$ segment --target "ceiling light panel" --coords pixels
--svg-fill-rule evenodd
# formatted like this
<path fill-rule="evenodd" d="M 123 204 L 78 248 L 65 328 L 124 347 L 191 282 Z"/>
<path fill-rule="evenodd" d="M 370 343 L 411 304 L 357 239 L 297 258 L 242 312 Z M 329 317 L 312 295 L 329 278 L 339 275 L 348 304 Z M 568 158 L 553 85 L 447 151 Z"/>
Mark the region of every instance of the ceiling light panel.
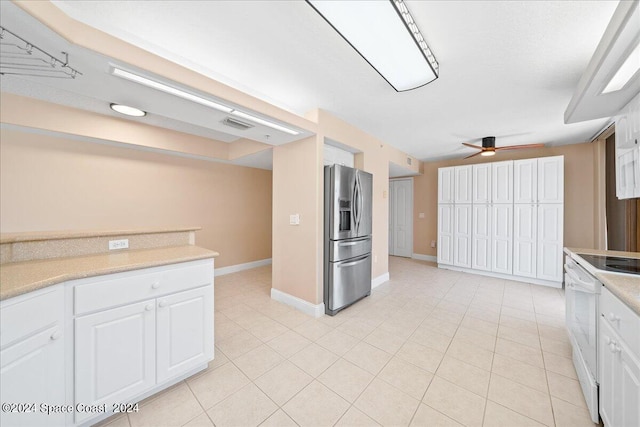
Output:
<path fill-rule="evenodd" d="M 110 108 L 115 111 L 122 114 L 135 117 L 142 117 L 146 116 L 146 112 L 137 108 L 121 104 L 110 103 Z"/>
<path fill-rule="evenodd" d="M 617 91 L 623 88 L 640 69 L 640 41 L 638 41 L 635 47 L 614 75 L 605 88 L 602 93 L 607 93 Z"/>
<path fill-rule="evenodd" d="M 175 96 L 210 107 L 223 112 L 230 113 L 233 109 L 197 95 L 185 91 L 177 88 L 133 73 L 116 67 L 112 67 L 111 72 L 114 76 L 120 77 L 151 88 L 156 89 Z"/>
<path fill-rule="evenodd" d="M 352 1 L 336 1 L 306 0 L 310 5 L 397 91 L 411 90 L 424 85 L 439 77 L 439 65 L 403 1 L 399 0 L 389 1 L 374 1 L 370 0 Z"/>

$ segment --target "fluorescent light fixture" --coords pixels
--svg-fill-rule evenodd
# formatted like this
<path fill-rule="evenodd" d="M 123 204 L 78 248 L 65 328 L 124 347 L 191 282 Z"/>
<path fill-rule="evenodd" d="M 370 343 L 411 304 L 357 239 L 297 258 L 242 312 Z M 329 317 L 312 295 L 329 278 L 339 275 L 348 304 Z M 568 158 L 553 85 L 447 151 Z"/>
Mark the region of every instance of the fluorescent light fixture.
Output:
<path fill-rule="evenodd" d="M 298 136 L 300 132 L 290 129 L 286 127 L 252 115 L 238 111 L 233 108 L 223 105 L 174 87 L 139 75 L 116 67 L 112 67 L 111 74 L 143 85 L 191 101 L 252 121 L 289 134 Z M 115 109 L 113 106 L 118 104 L 112 104 L 112 108 Z"/>
<path fill-rule="evenodd" d="M 115 67 L 113 67 L 111 73 L 115 76 L 120 77 L 169 94 L 219 110 L 228 113 L 232 113 L 233 109 L 210 100 L 171 86 L 159 82 Z"/>
<path fill-rule="evenodd" d="M 638 43 L 618 70 L 602 92 L 602 94 L 617 91 L 623 88 L 629 81 L 640 69 L 640 43 Z"/>
<path fill-rule="evenodd" d="M 130 116 L 139 117 L 143 117 L 147 114 L 145 111 L 132 107 L 126 105 L 111 103 L 110 106 L 111 109 L 119 113 Z"/>
<path fill-rule="evenodd" d="M 401 92 L 417 88 L 427 84 L 439 77 L 439 65 L 403 0 L 377 0 L 339 1 L 305 0 L 389 83 L 397 91 Z"/>
<path fill-rule="evenodd" d="M 232 115 L 252 121 L 269 127 L 293 135 L 298 135 L 300 132 L 291 129 L 263 119 L 254 116 L 234 109 L 231 113 Z"/>

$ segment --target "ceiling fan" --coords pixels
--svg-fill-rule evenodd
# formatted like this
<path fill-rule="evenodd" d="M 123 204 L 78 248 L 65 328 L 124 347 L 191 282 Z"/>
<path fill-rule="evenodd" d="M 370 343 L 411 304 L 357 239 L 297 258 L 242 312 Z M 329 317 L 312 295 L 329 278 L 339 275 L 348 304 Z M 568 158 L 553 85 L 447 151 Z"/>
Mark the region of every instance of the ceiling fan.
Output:
<path fill-rule="evenodd" d="M 516 149 L 537 148 L 544 147 L 544 144 L 540 143 L 532 144 L 519 145 L 515 145 L 500 147 L 495 146 L 495 136 L 490 136 L 488 137 L 482 137 L 482 146 L 479 146 L 467 143 L 461 143 L 464 145 L 473 148 L 481 150 L 474 154 L 465 157 L 465 159 L 477 156 L 477 155 L 488 156 L 494 156 L 497 150 L 511 150 Z"/>

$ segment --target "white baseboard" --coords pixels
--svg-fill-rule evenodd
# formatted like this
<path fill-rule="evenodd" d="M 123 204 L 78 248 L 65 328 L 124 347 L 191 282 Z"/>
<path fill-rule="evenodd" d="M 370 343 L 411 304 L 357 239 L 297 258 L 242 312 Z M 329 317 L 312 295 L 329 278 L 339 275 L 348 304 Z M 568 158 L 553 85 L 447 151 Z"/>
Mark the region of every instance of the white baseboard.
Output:
<path fill-rule="evenodd" d="M 272 260 L 270 257 L 269 259 L 265 259 L 246 263 L 240 264 L 219 268 L 214 268 L 214 276 L 219 276 L 229 274 L 263 266 L 272 264 Z"/>
<path fill-rule="evenodd" d="M 421 260 L 424 261 L 437 262 L 437 258 L 436 256 L 413 253 L 412 256 L 413 259 Z"/>
<path fill-rule="evenodd" d="M 372 280 L 371 288 L 374 289 L 389 280 L 390 277 L 388 272 L 384 274 L 377 277 L 373 279 Z"/>
<path fill-rule="evenodd" d="M 533 284 L 557 288 L 562 288 L 564 282 L 556 282 L 534 278 L 531 278 L 500 273 L 466 268 L 454 266 L 452 265 L 438 264 L 438 268 L 446 269 L 479 275 L 504 279 L 529 284 Z"/>
<path fill-rule="evenodd" d="M 271 298 L 275 300 L 291 306 L 304 313 L 312 316 L 316 318 L 322 317 L 325 313 L 325 307 L 324 303 L 317 304 L 313 304 L 307 301 L 294 296 L 274 288 L 271 288 Z"/>

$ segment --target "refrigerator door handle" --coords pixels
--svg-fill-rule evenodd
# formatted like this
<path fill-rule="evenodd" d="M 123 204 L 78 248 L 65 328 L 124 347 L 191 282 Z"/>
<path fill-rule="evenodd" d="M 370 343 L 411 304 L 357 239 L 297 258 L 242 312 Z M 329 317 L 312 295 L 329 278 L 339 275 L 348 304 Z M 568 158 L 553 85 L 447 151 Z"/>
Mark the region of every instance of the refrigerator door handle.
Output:
<path fill-rule="evenodd" d="M 368 254 L 364 256 L 353 261 L 342 263 L 337 264 L 337 267 L 340 268 L 353 266 L 358 264 L 366 260 L 370 255 Z"/>
<path fill-rule="evenodd" d="M 364 203 L 362 193 L 363 195 L 362 187 L 362 183 L 361 181 L 359 172 L 357 172 L 358 180 L 358 185 L 359 189 L 358 194 L 358 201 L 359 205 L 358 212 L 359 210 L 358 224 L 358 228 L 357 230 L 359 235 L 359 228 L 364 207 L 363 204 Z"/>
<path fill-rule="evenodd" d="M 354 228 L 357 236 L 358 231 L 359 221 L 359 206 L 357 202 L 359 195 L 359 191 L 360 189 L 358 183 L 358 175 L 356 170 L 354 177 L 354 187 L 352 204 L 352 208 L 354 219 Z"/>

